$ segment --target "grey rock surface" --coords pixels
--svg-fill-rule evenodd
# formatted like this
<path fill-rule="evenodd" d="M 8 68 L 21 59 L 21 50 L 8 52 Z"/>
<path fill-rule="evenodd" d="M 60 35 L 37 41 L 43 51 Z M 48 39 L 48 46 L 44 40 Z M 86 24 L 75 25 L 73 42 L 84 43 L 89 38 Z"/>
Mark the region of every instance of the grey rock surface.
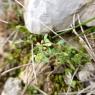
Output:
<path fill-rule="evenodd" d="M 73 15 L 77 13 L 81 15 L 82 19 L 82 21 L 86 20 L 85 17 L 89 18 L 90 15 L 91 18 L 91 13 L 95 10 L 94 9 L 92 10 L 90 8 L 94 7 L 90 5 L 93 3 L 91 2 L 95 1 L 95 0 L 24 0 L 24 4 L 25 8 L 24 16 L 25 24 L 28 30 L 33 33 L 37 34 L 45 32 L 49 32 L 51 30 L 49 29 L 61 30 L 69 27 L 72 23 Z M 89 12 L 89 10 L 91 10 L 92 12 Z M 87 14 L 89 13 L 89 17 Z M 89 9 L 88 7 L 89 4 Z"/>
<path fill-rule="evenodd" d="M 9 78 L 6 82 L 4 86 L 4 88 L 1 95 L 21 95 L 21 88 L 22 90 L 21 85 L 21 80 L 20 80 L 17 78 Z"/>
<path fill-rule="evenodd" d="M 81 71 L 78 72 L 78 78 L 79 80 L 84 82 L 89 80 L 90 82 L 92 78 L 93 80 L 95 71 L 95 67 L 92 63 L 88 63 L 86 64 L 85 65 L 81 70 Z"/>
<path fill-rule="evenodd" d="M 5 13 L 4 12 L 4 8 L 2 0 L 0 0 L 0 21 L 3 17 L 4 19 L 4 15 Z"/>
<path fill-rule="evenodd" d="M 92 1 L 94 2 L 89 3 L 85 9 L 84 8 L 83 13 L 81 17 L 81 21 L 83 22 L 93 18 L 95 18 L 95 0 Z M 95 26 L 95 19 L 90 22 L 85 25 L 89 26 Z"/>

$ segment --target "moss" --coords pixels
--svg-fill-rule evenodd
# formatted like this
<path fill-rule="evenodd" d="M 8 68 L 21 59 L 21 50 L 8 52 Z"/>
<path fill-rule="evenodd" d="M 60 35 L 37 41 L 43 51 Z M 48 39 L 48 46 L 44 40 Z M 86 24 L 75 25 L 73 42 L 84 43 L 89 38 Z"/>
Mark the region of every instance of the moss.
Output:
<path fill-rule="evenodd" d="M 12 44 L 11 49 L 10 49 L 8 58 L 6 59 L 6 63 L 17 64 L 27 64 L 31 56 L 32 56 L 31 51 L 31 45 L 33 44 L 34 48 L 33 46 L 34 59 L 35 63 L 39 63 L 38 64 L 42 62 L 44 64 L 49 64 L 54 66 L 55 69 L 57 67 L 63 65 L 64 72 L 60 74 L 55 74 L 54 76 L 50 76 L 50 80 L 51 80 L 54 86 L 53 90 L 52 91 L 53 95 L 57 95 L 57 93 L 67 91 L 68 86 L 69 86 L 65 81 L 65 77 L 69 75 L 67 74 L 71 74 L 71 76 L 72 76 L 78 66 L 80 65 L 80 66 L 85 64 L 89 61 L 90 61 L 88 54 L 86 53 L 84 49 L 77 50 L 73 47 L 69 45 L 66 44 L 63 40 L 59 40 L 59 39 L 54 42 L 54 39 L 52 40 L 51 36 L 46 34 L 47 35 L 34 35 L 30 33 L 26 30 L 24 26 L 17 26 L 16 29 L 17 29 L 20 36 L 20 38 L 16 39 Z M 74 79 L 71 85 L 72 90 L 77 90 L 79 89 L 80 85 L 77 78 L 74 78 Z M 27 90 L 30 94 L 35 92 L 36 94 L 36 90 L 33 89 L 32 90 L 30 86 Z M 21 69 L 20 72 L 22 71 Z"/>

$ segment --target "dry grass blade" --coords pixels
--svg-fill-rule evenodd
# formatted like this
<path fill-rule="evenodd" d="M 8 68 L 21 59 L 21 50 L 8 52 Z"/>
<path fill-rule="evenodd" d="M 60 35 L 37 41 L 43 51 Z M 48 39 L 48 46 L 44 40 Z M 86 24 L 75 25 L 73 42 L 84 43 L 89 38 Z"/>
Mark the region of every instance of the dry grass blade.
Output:
<path fill-rule="evenodd" d="M 32 64 L 26 64 L 22 65 L 12 68 L 1 73 L 0 76 L 1 77 L 10 72 L 23 67 L 30 66 Z"/>
<path fill-rule="evenodd" d="M 79 95 L 83 93 L 88 93 L 94 89 L 95 89 L 95 86 L 93 85 L 91 85 L 87 87 L 80 91 L 79 91 L 77 95 Z"/>
<path fill-rule="evenodd" d="M 21 77 L 24 78 L 24 82 L 25 82 L 26 86 L 25 86 L 22 94 L 23 95 L 25 92 L 27 88 L 30 85 L 33 86 L 33 87 L 36 88 L 34 87 L 35 86 L 36 82 L 35 82 L 35 77 L 33 73 L 33 68 L 32 65 L 31 66 L 28 66 L 26 67 L 25 71 L 24 71 L 25 73 L 24 73 L 24 77 Z M 34 64 L 35 65 L 35 73 L 36 73 L 37 80 L 39 78 L 39 81 L 40 81 L 39 75 L 41 75 L 42 74 L 43 75 L 43 71 L 45 73 L 44 71 L 45 70 L 49 68 L 48 65 L 45 64 L 44 63 Z M 41 92 L 43 95 L 48 95 L 45 92 L 40 89 L 39 89 L 38 91 Z M 38 81 L 37 81 L 37 84 L 38 84 Z M 38 88 L 38 87 L 37 88 Z M 40 91 L 39 90 L 40 90 Z M 43 92 L 43 93 L 42 92 Z"/>
<path fill-rule="evenodd" d="M 72 82 L 79 69 L 79 65 L 78 67 L 75 71 L 71 79 L 70 85 L 72 84 Z M 68 94 L 70 90 L 70 88 L 71 87 L 69 86 L 67 90 L 67 91 L 66 95 L 68 95 Z"/>
<path fill-rule="evenodd" d="M 82 45 L 87 51 L 91 58 L 92 59 L 95 61 L 95 57 L 94 57 L 92 52 L 88 45 L 81 36 L 77 33 L 75 29 L 74 24 L 72 25 L 74 26 L 70 26 L 73 28 L 73 33 L 78 37 L 80 42 Z"/>
<path fill-rule="evenodd" d="M 94 57 L 92 56 L 91 51 L 87 44 L 86 43 L 80 36 L 76 31 L 77 30 L 73 29 L 73 33 L 78 37 L 80 42 L 82 45 L 87 51 L 91 58 L 92 59 L 95 61 Z"/>
<path fill-rule="evenodd" d="M 10 23 L 4 20 L 0 19 L 0 22 L 2 22 L 6 24 Z"/>
<path fill-rule="evenodd" d="M 67 32 L 74 29 L 70 28 L 72 27 L 62 30 L 57 31 L 57 33 L 62 31 L 63 32 Z"/>
<path fill-rule="evenodd" d="M 84 36 L 86 42 L 91 52 L 91 54 L 95 60 L 95 54 L 92 47 L 91 46 L 86 36 L 83 28 L 81 24 L 81 22 L 78 14 L 78 21 L 82 32 Z"/>
<path fill-rule="evenodd" d="M 93 89 L 95 89 L 95 87 L 93 87 L 92 85 L 88 86 L 87 87 L 79 91 L 76 91 L 76 92 L 68 92 L 68 95 L 81 95 L 81 94 L 88 95 L 88 94 L 85 94 L 85 93 L 89 93 L 89 95 L 93 95 L 91 93 L 94 92 L 95 90 L 93 90 Z M 67 93 L 59 93 L 59 95 L 67 95 Z M 92 90 L 91 89 L 92 89 Z"/>
<path fill-rule="evenodd" d="M 39 22 L 50 31 L 60 38 L 60 39 L 65 40 L 59 35 L 52 29 L 46 25 L 41 21 Z"/>
<path fill-rule="evenodd" d="M 70 85 L 72 84 L 72 82 L 79 68 L 79 65 L 78 67 L 75 71 L 71 79 Z M 75 28 L 75 14 L 73 17 L 73 24 Z M 69 90 L 70 92 L 70 88 L 71 87 L 69 86 L 67 90 L 67 91 L 66 95 L 68 95 Z"/>
<path fill-rule="evenodd" d="M 17 0 L 14 1 L 16 2 L 25 9 L 24 5 L 20 2 Z"/>
<path fill-rule="evenodd" d="M 8 36 L 10 37 L 7 37 L 5 41 L 4 41 L 2 45 L 0 45 L 0 48 L 4 47 L 5 45 L 10 39 L 13 35 L 15 35 L 16 32 L 15 31 L 13 32 Z"/>
<path fill-rule="evenodd" d="M 86 95 L 93 95 L 95 93 L 95 89 L 91 91 Z"/>
<path fill-rule="evenodd" d="M 32 52 L 31 50 L 32 56 L 32 64 L 33 72 L 35 79 L 36 85 L 37 83 L 37 76 L 35 68 L 34 56 L 33 49 L 33 43 L 32 45 Z"/>
<path fill-rule="evenodd" d="M 40 22 L 41 24 L 50 31 L 57 36 L 62 40 L 68 44 L 70 45 L 71 44 L 64 39 L 58 34 L 56 33 L 58 32 L 56 32 L 45 24 L 41 21 Z"/>
<path fill-rule="evenodd" d="M 31 57 L 29 61 L 29 63 L 31 63 L 32 67 L 32 69 L 29 65 L 29 67 L 26 67 L 30 69 L 30 72 L 28 72 L 27 83 L 27 85 L 25 85 L 24 90 L 23 90 L 21 95 L 25 95 L 24 94 L 27 88 L 30 83 L 29 81 L 28 83 L 28 77 L 29 79 L 31 72 L 32 74 L 32 70 L 33 68 L 33 74 L 35 78 L 35 79 L 37 85 L 37 78 L 35 69 L 34 60 L 33 48 L 33 44 L 32 42 L 31 49 Z M 32 61 L 32 64 L 31 62 Z"/>
<path fill-rule="evenodd" d="M 33 49 L 33 45 L 32 43 L 31 50 L 31 54 L 32 54 L 29 62 L 31 65 L 32 66 L 27 66 L 25 71 L 26 73 L 24 76 L 26 76 L 27 80 L 26 78 L 27 82 L 21 94 L 21 95 L 25 95 L 23 94 L 25 93 L 28 86 L 31 85 L 32 86 L 37 90 L 44 95 L 48 95 L 47 94 L 36 86 L 34 85 L 37 84 L 37 75 L 38 75 L 44 71 L 44 70 L 48 67 L 43 65 L 45 64 L 40 63 L 42 64 L 35 64 L 34 59 Z M 29 72 L 26 71 L 29 70 Z M 32 60 L 32 64 L 31 62 Z M 41 69 L 42 69 L 42 70 L 41 71 Z M 27 74 L 27 77 L 26 75 Z"/>

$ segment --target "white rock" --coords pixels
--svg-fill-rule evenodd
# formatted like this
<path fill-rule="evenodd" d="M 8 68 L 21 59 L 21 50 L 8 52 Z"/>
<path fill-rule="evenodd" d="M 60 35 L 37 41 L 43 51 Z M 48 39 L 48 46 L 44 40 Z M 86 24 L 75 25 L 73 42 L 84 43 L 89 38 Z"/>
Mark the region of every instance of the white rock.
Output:
<path fill-rule="evenodd" d="M 76 13 L 78 13 L 86 7 L 85 5 L 88 4 L 94 0 L 24 0 L 24 4 L 25 8 L 24 16 L 25 24 L 28 30 L 33 33 L 37 34 L 45 32 L 49 32 L 50 30 L 49 28 L 53 29 L 54 28 L 56 30 L 61 30 L 66 28 L 70 26 L 70 24 L 72 24 L 73 15 Z"/>
<path fill-rule="evenodd" d="M 82 72 L 81 70 L 78 74 L 79 80 L 84 82 L 85 81 L 89 80 L 90 78 L 91 73 L 89 71 L 83 70 Z"/>
<path fill-rule="evenodd" d="M 85 64 L 85 66 L 81 69 L 82 70 L 78 72 L 78 77 L 80 81 L 87 81 L 91 79 L 94 75 L 95 70 L 95 66 L 91 63 L 89 63 Z"/>
<path fill-rule="evenodd" d="M 21 95 L 21 80 L 20 80 L 17 78 L 9 78 L 6 82 L 4 86 L 4 89 L 1 95 Z"/>
<path fill-rule="evenodd" d="M 84 68 L 82 69 L 85 70 L 92 72 L 95 72 L 95 65 L 89 62 L 90 63 L 85 64 Z"/>
<path fill-rule="evenodd" d="M 87 5 L 87 6 L 83 12 L 83 14 L 81 18 L 82 23 L 83 22 L 88 20 L 92 18 L 95 18 L 95 0 L 93 0 L 93 2 Z M 95 19 L 90 22 L 85 25 L 89 26 L 95 26 Z"/>
<path fill-rule="evenodd" d="M 2 0 L 0 0 L 0 15 L 1 17 L 4 13 L 3 7 L 3 3 Z"/>

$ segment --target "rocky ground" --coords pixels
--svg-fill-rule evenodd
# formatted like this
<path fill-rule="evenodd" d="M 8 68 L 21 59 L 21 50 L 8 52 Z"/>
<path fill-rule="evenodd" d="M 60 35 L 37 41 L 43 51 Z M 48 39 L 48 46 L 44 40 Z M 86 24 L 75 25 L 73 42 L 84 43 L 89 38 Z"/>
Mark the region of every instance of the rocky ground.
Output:
<path fill-rule="evenodd" d="M 86 9 L 79 13 L 84 15 L 79 19 L 78 20 L 75 25 L 75 29 L 70 28 L 64 31 L 59 31 L 57 35 L 51 31 L 51 33 L 40 35 L 33 34 L 28 31 L 24 25 L 23 12 L 23 7 L 22 9 L 23 1 L 24 0 L 19 0 L 19 2 L 15 2 L 10 0 L 6 1 L 0 0 L 0 95 L 54 95 L 94 95 L 95 93 L 95 48 L 95 25 L 94 16 L 95 12 L 94 11 L 95 7 L 94 5 L 94 1 L 92 1 L 86 5 Z M 83 26 L 80 25 L 81 21 L 86 23 L 82 23 Z"/>

